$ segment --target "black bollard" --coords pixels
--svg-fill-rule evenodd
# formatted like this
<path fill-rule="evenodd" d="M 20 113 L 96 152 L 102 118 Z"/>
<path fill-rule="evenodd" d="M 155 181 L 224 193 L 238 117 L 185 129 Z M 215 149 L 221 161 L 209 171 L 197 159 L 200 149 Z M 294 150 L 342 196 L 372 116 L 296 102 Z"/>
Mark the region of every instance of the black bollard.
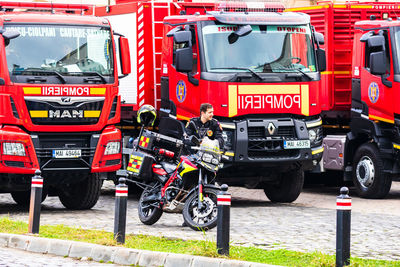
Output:
<path fill-rule="evenodd" d="M 230 217 L 231 195 L 227 192 L 228 188 L 227 184 L 223 184 L 220 191 L 217 196 L 218 215 L 217 222 L 217 250 L 218 254 L 229 256 L 229 242 L 230 236 L 229 238 L 230 228 Z"/>
<path fill-rule="evenodd" d="M 337 225 L 336 248 L 336 266 L 339 267 L 350 264 L 350 242 L 351 220 L 351 198 L 348 196 L 349 190 L 347 187 L 342 187 L 340 190 L 340 196 L 337 197 Z"/>
<path fill-rule="evenodd" d="M 28 233 L 39 234 L 40 220 L 41 204 L 42 200 L 43 178 L 41 177 L 41 173 L 40 169 L 35 171 L 35 176 L 32 177 L 31 186 L 31 194 L 30 203 L 29 216 L 29 220 Z"/>
<path fill-rule="evenodd" d="M 114 237 L 118 243 L 124 244 L 125 242 L 126 217 L 127 213 L 128 186 L 126 184 L 126 179 L 124 178 L 119 178 L 119 183 L 116 187 L 115 198 L 115 207 L 114 230 Z"/>

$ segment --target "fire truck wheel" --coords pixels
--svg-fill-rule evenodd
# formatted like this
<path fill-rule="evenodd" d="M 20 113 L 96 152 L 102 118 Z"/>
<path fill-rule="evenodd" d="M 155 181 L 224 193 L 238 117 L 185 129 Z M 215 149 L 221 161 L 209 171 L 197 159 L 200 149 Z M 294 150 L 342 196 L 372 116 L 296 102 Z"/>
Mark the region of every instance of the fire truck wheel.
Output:
<path fill-rule="evenodd" d="M 302 190 L 304 182 L 304 173 L 302 169 L 298 169 L 287 172 L 280 175 L 280 181 L 276 184 L 268 184 L 264 186 L 264 191 L 269 200 L 273 202 L 288 203 L 292 202 L 296 200 L 300 194 Z"/>
<path fill-rule="evenodd" d="M 71 184 L 59 189 L 59 198 L 62 204 L 68 209 L 76 210 L 80 210 L 91 209 L 97 202 L 99 198 L 101 190 L 102 182 L 99 178 L 97 174 L 89 174 L 87 178 L 80 182 L 75 184 Z"/>
<path fill-rule="evenodd" d="M 11 195 L 13 199 L 18 205 L 26 207 L 29 206 L 30 202 L 31 194 L 31 190 L 27 190 L 29 191 L 21 191 L 11 192 Z M 41 203 L 42 202 L 46 199 L 47 195 L 47 190 L 44 188 L 43 187 Z"/>
<path fill-rule="evenodd" d="M 384 172 L 384 162 L 382 158 L 379 150 L 375 144 L 371 143 L 366 143 L 359 147 L 355 154 L 353 165 L 353 180 L 355 187 L 356 191 L 360 197 L 367 198 L 375 199 L 379 199 L 383 198 L 387 195 L 390 190 L 392 182 L 390 174 Z"/>

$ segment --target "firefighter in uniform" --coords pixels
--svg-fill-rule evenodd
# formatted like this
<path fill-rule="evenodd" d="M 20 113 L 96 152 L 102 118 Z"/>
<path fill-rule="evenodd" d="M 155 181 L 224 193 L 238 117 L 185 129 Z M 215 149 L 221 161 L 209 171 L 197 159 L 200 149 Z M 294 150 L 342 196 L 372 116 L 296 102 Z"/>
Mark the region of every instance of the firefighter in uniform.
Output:
<path fill-rule="evenodd" d="M 200 140 L 207 136 L 212 140 L 218 140 L 220 149 L 223 149 L 224 141 L 222 135 L 222 128 L 218 121 L 213 118 L 213 106 L 207 103 L 203 103 L 200 107 L 200 117 L 193 118 L 187 123 L 186 128 L 186 132 L 188 136 L 194 135 Z"/>

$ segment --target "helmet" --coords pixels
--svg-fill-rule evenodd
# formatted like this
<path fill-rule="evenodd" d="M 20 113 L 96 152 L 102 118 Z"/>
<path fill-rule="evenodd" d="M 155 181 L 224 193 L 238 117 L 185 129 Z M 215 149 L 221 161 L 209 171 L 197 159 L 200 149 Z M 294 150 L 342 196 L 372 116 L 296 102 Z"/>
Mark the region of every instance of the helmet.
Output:
<path fill-rule="evenodd" d="M 148 104 L 147 104 L 140 107 L 137 113 L 137 121 L 138 123 L 143 125 L 144 126 L 153 126 L 154 123 L 156 118 L 156 111 L 154 107 Z"/>

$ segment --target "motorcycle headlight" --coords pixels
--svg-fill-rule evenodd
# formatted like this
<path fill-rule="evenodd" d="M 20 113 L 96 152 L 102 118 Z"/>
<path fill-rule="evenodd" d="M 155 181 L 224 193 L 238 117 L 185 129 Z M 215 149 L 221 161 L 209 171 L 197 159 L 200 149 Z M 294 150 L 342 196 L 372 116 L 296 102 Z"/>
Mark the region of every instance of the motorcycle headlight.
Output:
<path fill-rule="evenodd" d="M 108 142 L 105 150 L 104 155 L 108 155 L 117 154 L 120 152 L 120 142 L 109 142 L 109 144 Z"/>
<path fill-rule="evenodd" d="M 224 146 L 227 150 L 231 150 L 233 146 L 233 131 L 228 131 L 224 130 L 223 132 L 222 130 L 222 136 L 224 140 Z"/>
<path fill-rule="evenodd" d="M 4 155 L 21 156 L 26 156 L 26 154 L 24 146 L 22 143 L 8 142 L 4 142 L 3 145 L 3 153 Z"/>
<path fill-rule="evenodd" d="M 211 161 L 212 164 L 214 165 L 218 165 L 219 164 L 219 160 L 215 158 L 214 157 Z"/>
<path fill-rule="evenodd" d="M 204 153 L 202 157 L 202 159 L 204 162 L 211 163 L 213 159 L 213 156 L 211 154 L 205 153 Z"/>

